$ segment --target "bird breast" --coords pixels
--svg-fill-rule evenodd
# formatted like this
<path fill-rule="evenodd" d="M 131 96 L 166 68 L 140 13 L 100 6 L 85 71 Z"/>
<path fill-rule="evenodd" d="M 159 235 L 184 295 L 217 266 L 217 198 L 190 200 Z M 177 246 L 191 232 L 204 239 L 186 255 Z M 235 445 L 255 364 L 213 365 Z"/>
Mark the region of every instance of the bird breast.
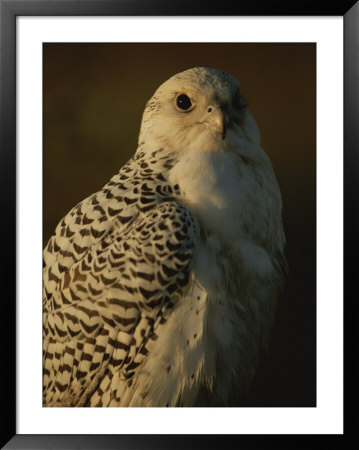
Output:
<path fill-rule="evenodd" d="M 170 172 L 169 177 L 170 182 L 180 186 L 180 194 L 179 201 L 189 208 L 205 230 L 218 234 L 224 242 L 231 243 L 243 239 L 248 239 L 258 242 L 264 242 L 277 226 L 277 219 L 280 215 L 281 204 L 280 195 L 270 163 L 265 159 L 257 162 L 242 158 L 238 152 L 184 152 Z"/>
<path fill-rule="evenodd" d="M 238 153 L 232 152 L 223 153 L 207 152 L 188 152 L 182 156 L 169 174 L 170 181 L 180 187 L 179 201 L 189 208 L 199 222 L 202 232 L 202 239 L 205 239 L 204 248 L 210 248 L 212 257 L 199 254 L 201 261 L 202 273 L 199 277 L 207 287 L 215 282 L 216 277 L 211 275 L 214 267 L 212 259 L 219 264 L 223 255 L 230 258 L 229 267 L 235 267 L 236 272 L 250 271 L 254 276 L 267 277 L 273 274 L 273 256 L 283 248 L 283 238 L 281 224 L 281 203 L 280 192 L 269 160 L 261 149 L 256 146 L 263 154 L 264 158 L 245 162 Z M 224 268 L 228 263 L 223 263 Z"/>

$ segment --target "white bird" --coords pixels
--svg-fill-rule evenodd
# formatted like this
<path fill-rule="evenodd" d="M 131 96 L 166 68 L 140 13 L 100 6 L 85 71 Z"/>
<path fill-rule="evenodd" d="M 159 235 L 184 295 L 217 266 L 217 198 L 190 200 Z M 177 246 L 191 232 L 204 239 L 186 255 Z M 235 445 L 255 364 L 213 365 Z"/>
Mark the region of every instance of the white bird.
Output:
<path fill-rule="evenodd" d="M 161 85 L 147 104 L 143 116 L 137 151 L 132 159 L 99 191 L 78 204 L 63 218 L 44 250 L 43 290 L 44 294 L 43 389 L 43 405 L 48 406 L 224 406 L 247 389 L 253 377 L 261 349 L 268 344 L 285 265 L 280 191 L 269 159 L 261 147 L 258 128 L 242 96 L 238 82 L 227 73 L 210 68 L 196 67 L 177 74 Z"/>

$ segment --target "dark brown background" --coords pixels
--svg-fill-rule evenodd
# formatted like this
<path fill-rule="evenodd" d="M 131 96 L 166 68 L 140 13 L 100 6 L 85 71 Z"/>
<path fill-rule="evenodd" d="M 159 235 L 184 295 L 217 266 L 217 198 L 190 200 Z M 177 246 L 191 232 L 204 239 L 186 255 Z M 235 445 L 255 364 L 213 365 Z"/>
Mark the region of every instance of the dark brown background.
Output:
<path fill-rule="evenodd" d="M 283 299 L 279 309 L 269 358 L 262 361 L 246 406 L 315 406 L 316 400 L 316 145 L 316 44 L 44 44 L 43 52 L 44 98 L 44 164 L 43 169 L 44 185 L 43 232 L 45 244 L 59 221 L 72 206 L 103 186 L 131 156 L 136 149 L 141 117 L 145 104 L 159 85 L 174 74 L 194 66 L 209 66 L 229 72 L 240 81 L 242 91 L 261 130 L 263 147 L 270 156 L 282 193 L 284 208 L 284 223 L 287 240 L 287 257 L 290 270 Z"/>

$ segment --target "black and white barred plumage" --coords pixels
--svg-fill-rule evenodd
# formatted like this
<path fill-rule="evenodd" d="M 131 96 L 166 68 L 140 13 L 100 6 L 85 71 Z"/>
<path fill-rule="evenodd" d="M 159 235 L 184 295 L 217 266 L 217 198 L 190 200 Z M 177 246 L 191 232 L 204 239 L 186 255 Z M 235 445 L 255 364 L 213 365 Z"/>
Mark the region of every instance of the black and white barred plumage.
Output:
<path fill-rule="evenodd" d="M 44 310 L 43 379 L 45 406 L 164 406 L 225 405 L 233 394 L 245 388 L 252 378 L 260 349 L 268 340 L 278 293 L 282 280 L 284 236 L 282 231 L 280 194 L 269 160 L 259 145 L 259 133 L 242 97 L 237 82 L 230 75 L 213 69 L 195 68 L 174 76 L 160 87 L 145 108 L 137 153 L 102 189 L 74 207 L 62 220 L 44 250 Z M 182 94 L 186 102 L 191 105 L 184 110 L 178 98 Z"/>

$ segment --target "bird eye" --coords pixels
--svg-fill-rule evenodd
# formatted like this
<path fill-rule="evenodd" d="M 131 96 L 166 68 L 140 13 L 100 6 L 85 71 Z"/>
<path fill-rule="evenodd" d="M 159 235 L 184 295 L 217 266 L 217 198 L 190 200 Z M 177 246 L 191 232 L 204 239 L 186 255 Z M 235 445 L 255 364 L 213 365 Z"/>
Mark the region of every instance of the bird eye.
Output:
<path fill-rule="evenodd" d="M 243 109 L 246 105 L 245 101 L 243 99 L 239 93 L 238 91 L 234 96 L 233 99 L 233 104 L 234 108 L 239 110 Z"/>
<path fill-rule="evenodd" d="M 176 98 L 176 106 L 180 109 L 184 111 L 185 111 L 189 110 L 192 106 L 192 103 L 190 98 L 185 94 L 179 94 Z"/>

